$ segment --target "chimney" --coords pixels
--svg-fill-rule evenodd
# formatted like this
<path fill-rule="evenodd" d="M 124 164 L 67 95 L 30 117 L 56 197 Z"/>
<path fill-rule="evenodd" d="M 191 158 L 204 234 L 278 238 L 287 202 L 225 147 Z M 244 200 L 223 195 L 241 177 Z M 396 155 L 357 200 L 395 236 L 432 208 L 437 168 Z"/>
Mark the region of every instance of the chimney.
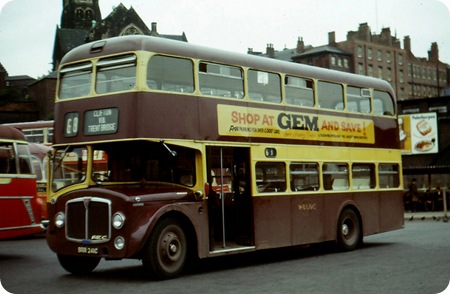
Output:
<path fill-rule="evenodd" d="M 371 35 L 370 28 L 367 23 L 363 23 L 361 24 L 360 24 L 358 32 L 359 38 L 359 39 L 364 41 L 369 42 L 371 41 Z"/>
<path fill-rule="evenodd" d="M 274 58 L 275 56 L 275 51 L 273 45 L 274 44 L 267 44 L 266 51 L 266 55 L 271 58 Z"/>
<path fill-rule="evenodd" d="M 428 56 L 429 61 L 436 62 L 440 61 L 439 60 L 439 53 L 438 46 L 436 42 L 435 42 L 431 44 L 431 49 L 428 53 L 429 58 Z"/>
<path fill-rule="evenodd" d="M 408 52 L 411 52 L 411 40 L 409 36 L 405 36 L 404 39 L 404 50 Z"/>
<path fill-rule="evenodd" d="M 304 47 L 304 43 L 303 38 L 299 37 L 298 38 L 296 50 L 296 53 L 299 54 L 303 52 L 304 52 L 305 48 Z"/>
<path fill-rule="evenodd" d="M 335 46 L 336 44 L 335 36 L 335 32 L 333 31 L 334 32 L 330 32 L 328 33 L 328 37 L 329 45 L 331 46 Z"/>
<path fill-rule="evenodd" d="M 152 22 L 152 33 L 157 34 L 158 32 L 159 31 L 155 28 L 157 27 L 157 23 L 156 22 Z"/>

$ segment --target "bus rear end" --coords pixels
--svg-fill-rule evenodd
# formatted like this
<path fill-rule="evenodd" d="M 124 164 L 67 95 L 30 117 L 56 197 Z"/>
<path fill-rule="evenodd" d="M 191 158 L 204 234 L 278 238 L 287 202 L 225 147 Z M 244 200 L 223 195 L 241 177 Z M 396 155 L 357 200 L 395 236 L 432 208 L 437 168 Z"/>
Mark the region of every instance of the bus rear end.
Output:
<path fill-rule="evenodd" d="M 4 126 L 0 126 L 0 239 L 4 239 L 13 238 L 21 236 L 37 234 L 42 232 L 41 219 L 41 206 L 37 198 L 36 181 L 36 177 L 33 172 L 28 144 L 25 140 L 23 134 L 19 131 L 11 127 Z"/>

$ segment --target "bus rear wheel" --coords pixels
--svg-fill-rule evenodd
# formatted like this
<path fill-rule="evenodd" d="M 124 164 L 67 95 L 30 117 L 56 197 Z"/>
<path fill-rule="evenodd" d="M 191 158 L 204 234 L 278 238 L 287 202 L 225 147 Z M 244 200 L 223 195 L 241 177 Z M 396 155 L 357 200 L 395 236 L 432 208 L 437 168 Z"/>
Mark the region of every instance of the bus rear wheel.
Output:
<path fill-rule="evenodd" d="M 337 236 L 337 242 L 340 249 L 344 251 L 349 251 L 353 250 L 359 246 L 362 240 L 362 230 L 360 220 L 358 216 L 354 210 L 349 208 L 345 208 L 341 213 L 338 221 Z"/>
<path fill-rule="evenodd" d="M 85 275 L 90 273 L 96 268 L 100 261 L 100 258 L 88 257 L 73 256 L 65 255 L 58 254 L 57 256 L 60 264 L 65 270 L 75 275 Z"/>
<path fill-rule="evenodd" d="M 181 224 L 175 219 L 166 219 L 156 225 L 151 235 L 146 249 L 143 256 L 143 266 L 148 272 L 158 279 L 167 279 L 175 277 L 181 273 L 187 261 L 188 253 L 188 245 L 186 234 Z"/>

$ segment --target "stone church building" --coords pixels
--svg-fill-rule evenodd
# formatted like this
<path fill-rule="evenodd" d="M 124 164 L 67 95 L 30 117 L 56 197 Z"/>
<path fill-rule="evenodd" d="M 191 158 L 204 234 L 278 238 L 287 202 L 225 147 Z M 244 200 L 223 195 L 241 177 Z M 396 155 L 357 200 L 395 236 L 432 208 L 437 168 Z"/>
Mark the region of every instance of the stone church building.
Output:
<path fill-rule="evenodd" d="M 53 57 L 53 70 L 57 69 L 62 58 L 68 51 L 82 44 L 93 41 L 113 37 L 127 35 L 148 35 L 188 42 L 184 32 L 180 35 L 174 35 L 160 34 L 157 30 L 157 24 L 153 22 L 150 29 L 140 17 L 133 7 L 128 9 L 121 3 L 116 7 L 113 10 L 106 18 L 102 19 L 101 12 L 99 8 L 99 0 L 63 0 L 63 7 L 60 26 L 56 30 Z"/>

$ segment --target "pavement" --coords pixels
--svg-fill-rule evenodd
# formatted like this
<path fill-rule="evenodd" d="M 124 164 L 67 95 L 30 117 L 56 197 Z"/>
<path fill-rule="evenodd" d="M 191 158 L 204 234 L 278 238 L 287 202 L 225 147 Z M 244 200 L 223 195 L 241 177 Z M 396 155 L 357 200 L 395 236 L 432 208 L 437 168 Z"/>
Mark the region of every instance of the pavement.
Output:
<path fill-rule="evenodd" d="M 427 220 L 431 219 L 432 220 L 439 221 L 448 222 L 450 217 L 450 213 L 442 211 L 426 211 L 420 212 L 422 211 L 414 212 L 409 212 L 405 211 L 404 216 L 404 220 L 407 221 L 423 220 L 427 219 Z"/>

